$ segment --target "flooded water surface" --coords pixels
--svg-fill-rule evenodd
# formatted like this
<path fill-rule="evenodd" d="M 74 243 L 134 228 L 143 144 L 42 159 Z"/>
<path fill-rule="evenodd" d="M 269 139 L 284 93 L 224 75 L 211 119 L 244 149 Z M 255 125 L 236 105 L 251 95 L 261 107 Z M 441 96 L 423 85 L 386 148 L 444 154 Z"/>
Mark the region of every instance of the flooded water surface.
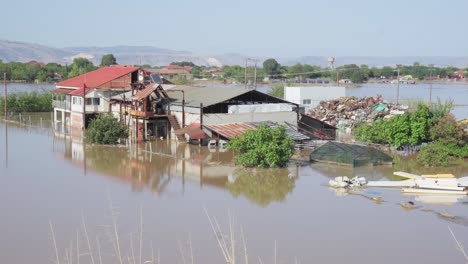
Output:
<path fill-rule="evenodd" d="M 126 263 L 140 263 L 140 244 L 142 262 L 160 259 L 160 263 L 191 263 L 191 255 L 196 263 L 226 263 L 216 239 L 225 239 L 228 245 L 232 234 L 238 263 L 244 263 L 243 232 L 250 263 L 274 263 L 275 253 L 278 263 L 316 263 L 463 263 L 463 257 L 447 227 L 452 229 L 461 244 L 468 245 L 468 206 L 466 197 L 403 196 L 398 189 L 359 189 L 346 192 L 326 187 L 329 179 L 341 175 L 359 175 L 373 180 L 390 179 L 394 170 L 391 166 L 350 168 L 319 164 L 293 163 L 286 169 L 264 170 L 243 170 L 232 165 L 233 153 L 220 149 L 210 150 L 206 148 L 163 140 L 127 148 L 84 145 L 67 138 L 57 137 L 47 128 L 28 128 L 0 123 L 1 146 L 0 159 L 0 206 L 2 213 L 0 224 L 0 254 L 3 263 L 54 263 L 56 259 L 55 243 L 61 264 L 71 259 L 76 263 L 92 263 L 89 247 L 95 263 L 119 263 L 118 251 Z M 458 167 L 453 172 L 457 176 L 468 175 L 466 167 Z M 402 207 L 399 203 L 413 201 L 414 208 Z M 451 173 L 451 167 L 435 172 Z M 210 224 L 210 218 L 215 227 L 215 233 Z"/>

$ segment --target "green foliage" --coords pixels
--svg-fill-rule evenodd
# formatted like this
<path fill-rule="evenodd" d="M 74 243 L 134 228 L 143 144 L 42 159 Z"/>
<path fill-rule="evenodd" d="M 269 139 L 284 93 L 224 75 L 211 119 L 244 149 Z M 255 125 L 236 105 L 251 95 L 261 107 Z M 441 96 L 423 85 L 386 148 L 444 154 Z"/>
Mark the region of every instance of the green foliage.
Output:
<path fill-rule="evenodd" d="M 231 66 L 223 66 L 223 74 L 225 78 L 231 78 L 236 80 L 240 82 L 244 82 L 244 70 L 246 69 L 238 65 L 233 65 Z"/>
<path fill-rule="evenodd" d="M 419 153 L 418 152 L 417 160 L 421 163 L 427 166 L 448 166 L 453 160 L 458 159 L 468 158 L 468 144 L 461 147 L 452 144 L 448 144 L 441 142 L 438 142 L 422 147 Z"/>
<path fill-rule="evenodd" d="M 426 104 L 419 104 L 416 112 L 412 113 L 410 117 L 410 121 L 411 131 L 409 141 L 410 145 L 418 145 L 424 142 L 429 142 L 429 130 L 433 123 L 433 114 L 429 108 Z"/>
<path fill-rule="evenodd" d="M 436 121 L 434 125 L 429 129 L 430 138 L 435 141 L 438 141 L 445 144 L 455 145 L 462 146 L 466 144 L 466 134 L 463 129 L 463 128 L 458 125 L 455 118 L 452 114 L 447 113 Z"/>
<path fill-rule="evenodd" d="M 424 104 L 419 104 L 417 109 L 414 113 L 395 116 L 389 120 L 385 120 L 381 122 L 375 122 L 371 124 L 363 124 L 356 129 L 355 128 L 354 134 L 358 140 L 369 142 L 384 144 L 389 144 L 398 147 L 405 145 L 418 145 L 424 142 L 430 141 L 430 133 L 429 131 L 434 122 L 434 115 L 430 110 L 428 106 Z"/>
<path fill-rule="evenodd" d="M 113 54 L 105 54 L 107 55 L 103 55 L 101 59 L 101 63 L 100 65 L 101 67 L 105 66 L 116 65 L 117 63 L 117 61 Z"/>
<path fill-rule="evenodd" d="M 261 206 L 266 206 L 274 201 L 280 202 L 284 200 L 288 194 L 292 192 L 294 188 L 294 178 L 288 177 L 289 171 L 286 169 L 263 169 L 259 170 L 239 169 L 235 171 L 234 175 L 237 176 L 233 183 L 227 183 L 227 188 L 235 197 L 242 195 Z"/>
<path fill-rule="evenodd" d="M 75 77 L 94 70 L 96 69 L 92 62 L 85 58 L 76 58 L 73 60 L 73 64 L 71 65 L 71 69 L 69 73 L 68 74 L 68 78 L 70 78 Z"/>
<path fill-rule="evenodd" d="M 284 98 L 284 84 L 282 83 L 276 83 L 272 84 L 269 91 L 268 92 L 269 95 L 274 96 L 280 98 Z"/>
<path fill-rule="evenodd" d="M 422 148 L 421 149 L 418 154 L 417 159 L 419 162 L 427 166 L 445 166 L 449 165 L 450 155 L 449 157 L 449 152 L 444 148 L 439 145 L 432 145 L 426 146 Z"/>
<path fill-rule="evenodd" d="M 234 150 L 239 153 L 236 157 L 236 163 L 245 167 L 260 167 L 264 168 L 269 167 L 285 167 L 289 161 L 294 152 L 294 142 L 286 133 L 286 129 L 283 127 L 274 128 L 274 129 L 262 124 L 255 130 L 248 131 L 241 136 L 233 138 L 228 145 L 229 148 Z"/>
<path fill-rule="evenodd" d="M 117 119 L 110 114 L 106 113 L 102 113 L 104 114 L 99 114 L 96 118 L 92 120 L 86 132 L 86 140 L 91 143 L 96 144 L 117 144 L 119 139 L 128 137 L 128 128 L 119 123 Z"/>
<path fill-rule="evenodd" d="M 281 73 L 281 66 L 275 59 L 271 58 L 266 60 L 263 62 L 263 69 L 266 75 L 270 76 L 272 78 L 278 78 Z"/>
<path fill-rule="evenodd" d="M 190 83 L 192 81 L 185 76 L 179 75 L 169 80 L 171 81 L 171 82 L 177 85 L 189 85 Z"/>
<path fill-rule="evenodd" d="M 8 94 L 8 112 L 48 112 L 52 111 L 52 94 L 49 92 L 38 93 L 36 92 L 22 92 L 18 93 Z M 0 109 L 4 110 L 4 98 L 3 95 L 0 99 Z"/>
<path fill-rule="evenodd" d="M 177 65 L 182 67 L 186 66 L 190 66 L 192 67 L 196 66 L 193 62 L 187 61 L 182 61 L 180 62 L 173 62 L 169 65 Z"/>

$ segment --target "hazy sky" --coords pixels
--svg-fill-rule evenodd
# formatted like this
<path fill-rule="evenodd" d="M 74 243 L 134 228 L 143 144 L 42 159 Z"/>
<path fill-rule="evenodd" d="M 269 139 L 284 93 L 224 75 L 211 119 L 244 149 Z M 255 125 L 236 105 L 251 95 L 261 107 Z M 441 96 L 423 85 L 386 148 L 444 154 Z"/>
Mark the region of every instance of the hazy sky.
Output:
<path fill-rule="evenodd" d="M 4 2 L 0 10 L 0 39 L 30 42 L 56 47 L 79 46 L 103 46 L 130 45 L 149 46 L 211 54 L 238 53 L 255 56 L 289 57 L 310 55 L 327 56 L 468 56 L 468 0 L 441 1 L 437 0 L 292 0 L 285 1 L 269 0 L 239 0 L 235 1 L 211 0 L 146 0 L 132 1 L 110 0 L 16 0 Z"/>

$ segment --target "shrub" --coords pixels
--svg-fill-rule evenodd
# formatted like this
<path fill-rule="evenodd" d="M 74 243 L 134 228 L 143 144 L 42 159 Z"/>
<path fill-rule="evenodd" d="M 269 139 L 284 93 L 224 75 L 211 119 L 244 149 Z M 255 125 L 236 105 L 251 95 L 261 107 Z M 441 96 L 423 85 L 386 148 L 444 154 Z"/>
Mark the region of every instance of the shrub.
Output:
<path fill-rule="evenodd" d="M 96 118 L 91 121 L 89 126 L 86 132 L 86 140 L 91 143 L 98 144 L 117 144 L 119 139 L 128 137 L 128 128 L 120 124 L 118 120 L 110 114 L 106 113 L 100 114 Z"/>
<path fill-rule="evenodd" d="M 48 112 L 52 111 L 52 94 L 49 92 L 38 93 L 36 92 L 22 92 L 18 93 L 13 93 L 8 95 L 8 112 Z M 4 104 L 4 99 L 3 95 L 0 99 L 0 108 L 3 112 Z"/>
<path fill-rule="evenodd" d="M 286 133 L 285 127 L 271 128 L 263 124 L 256 129 L 248 131 L 241 136 L 233 138 L 229 143 L 228 147 L 238 152 L 238 155 L 235 160 L 237 164 L 246 167 L 285 167 L 289 161 L 294 152 L 294 142 Z"/>
<path fill-rule="evenodd" d="M 449 165 L 450 161 L 451 161 L 457 158 L 463 159 L 468 157 L 468 145 L 461 147 L 452 144 L 448 144 L 441 142 L 436 143 L 432 144 L 422 147 L 419 153 L 418 152 L 417 160 L 423 164 L 427 166 L 445 166 Z"/>

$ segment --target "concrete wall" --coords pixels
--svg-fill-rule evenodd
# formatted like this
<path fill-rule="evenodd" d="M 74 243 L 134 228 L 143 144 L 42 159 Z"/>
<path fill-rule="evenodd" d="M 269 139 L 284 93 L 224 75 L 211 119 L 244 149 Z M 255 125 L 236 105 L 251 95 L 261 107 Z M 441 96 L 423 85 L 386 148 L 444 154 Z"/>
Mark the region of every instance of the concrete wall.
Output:
<path fill-rule="evenodd" d="M 279 103 L 275 104 L 267 104 L 245 105 L 230 105 L 228 108 L 228 113 L 236 114 L 241 113 L 249 113 L 256 112 L 254 113 L 265 112 L 271 112 L 288 111 L 292 111 L 292 105 L 290 104 L 282 103 Z"/>
<path fill-rule="evenodd" d="M 341 97 L 346 96 L 346 88 L 339 86 L 308 86 L 304 87 L 284 87 L 285 100 L 299 104 L 305 107 L 306 111 L 319 105 L 320 101 L 326 100 L 337 99 Z M 304 104 L 304 100 L 310 100 L 310 104 Z"/>
<path fill-rule="evenodd" d="M 88 113 L 103 112 L 108 112 L 109 110 L 109 100 L 110 92 L 106 90 L 92 90 L 85 95 L 85 98 L 100 98 L 100 104 L 98 105 L 86 105 L 86 112 Z M 72 107 L 72 112 L 76 112 L 81 113 L 83 112 L 83 106 L 82 104 L 83 96 L 72 96 L 71 103 L 72 101 L 71 109 Z M 75 99 L 75 103 L 73 103 L 74 101 Z"/>

